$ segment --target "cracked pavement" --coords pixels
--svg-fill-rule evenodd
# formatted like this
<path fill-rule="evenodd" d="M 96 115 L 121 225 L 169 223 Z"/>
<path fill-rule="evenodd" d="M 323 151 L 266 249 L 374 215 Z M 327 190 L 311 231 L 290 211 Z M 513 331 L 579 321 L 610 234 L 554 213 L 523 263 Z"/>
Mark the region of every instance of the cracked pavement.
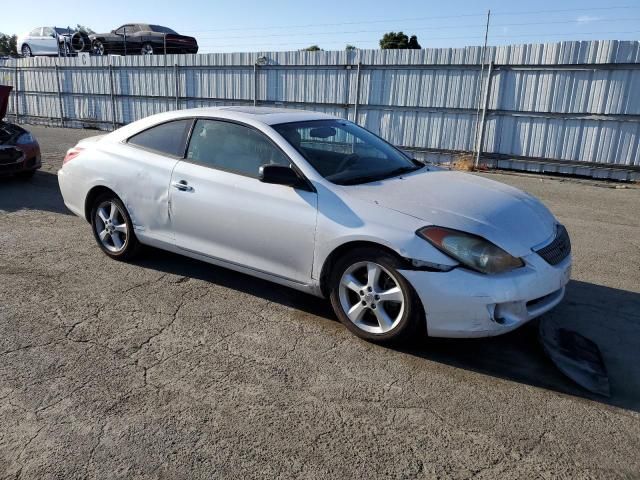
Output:
<path fill-rule="evenodd" d="M 635 478 L 640 476 L 640 222 L 640 188 L 617 189 L 598 182 L 498 173 L 485 175 L 527 190 L 542 199 L 568 228 L 574 245 L 574 271 L 565 302 L 542 319 L 575 329 L 600 345 L 610 376 L 613 397 L 605 399 L 587 393 L 561 374 L 541 350 L 533 324 L 502 337 L 480 340 L 423 339 L 403 349 L 390 349 L 359 341 L 337 322 L 326 302 L 273 284 L 157 250 L 149 250 L 131 265 L 110 260 L 97 249 L 88 224 L 66 211 L 58 191 L 55 173 L 67 148 L 92 131 L 29 127 L 42 144 L 44 167 L 29 183 L 0 178 L 0 479 L 61 478 L 454 478 Z"/>

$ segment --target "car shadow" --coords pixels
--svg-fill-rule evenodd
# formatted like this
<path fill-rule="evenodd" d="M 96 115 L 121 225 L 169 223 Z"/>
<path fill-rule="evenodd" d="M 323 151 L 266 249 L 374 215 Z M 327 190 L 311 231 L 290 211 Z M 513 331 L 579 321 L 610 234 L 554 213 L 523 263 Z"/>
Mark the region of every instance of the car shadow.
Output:
<path fill-rule="evenodd" d="M 407 353 L 423 358 L 483 374 L 580 397 L 631 410 L 640 411 L 640 294 L 590 283 L 572 280 L 568 285 L 565 300 L 553 310 L 517 330 L 500 336 L 480 339 L 447 339 L 429 338 L 402 349 Z M 600 351 L 607 371 L 612 395 L 608 398 L 589 392 L 564 375 L 545 352 L 539 337 L 540 326 L 547 328 L 563 328 L 579 334 L 595 343 Z"/>
<path fill-rule="evenodd" d="M 14 176 L 4 176 L 0 177 L 0 211 L 11 212 L 22 210 L 24 209 L 46 211 L 60 214 L 71 215 L 71 213 L 65 206 L 59 188 L 56 174 L 41 170 L 38 170 L 32 178 L 28 179 L 24 179 Z"/>
<path fill-rule="evenodd" d="M 433 338 L 417 339 L 408 346 L 394 348 L 410 355 L 479 373 L 633 410 L 640 411 L 640 294 L 579 281 L 571 281 L 567 288 L 566 298 L 556 309 L 515 331 L 496 337 L 476 339 L 445 339 Z M 333 321 L 337 321 L 328 301 L 259 279 L 157 249 L 150 249 L 137 263 L 143 267 L 205 281 L 253 295 Z M 595 342 L 601 350 L 609 375 L 611 386 L 611 397 L 607 398 L 590 393 L 561 373 L 545 352 L 538 337 L 539 322 L 553 321 L 577 332 Z"/>

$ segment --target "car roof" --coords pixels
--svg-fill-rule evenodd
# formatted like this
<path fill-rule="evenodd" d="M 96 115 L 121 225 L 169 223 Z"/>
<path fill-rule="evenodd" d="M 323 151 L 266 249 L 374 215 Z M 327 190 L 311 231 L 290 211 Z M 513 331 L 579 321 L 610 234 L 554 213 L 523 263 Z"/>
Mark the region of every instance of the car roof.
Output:
<path fill-rule="evenodd" d="M 210 107 L 190 109 L 180 111 L 181 116 L 208 116 L 261 123 L 268 125 L 302 121 L 317 120 L 336 119 L 336 117 L 323 113 L 305 110 L 286 108 L 260 107 L 254 106 L 224 106 L 222 107 Z"/>
<path fill-rule="evenodd" d="M 304 110 L 285 108 L 242 106 L 224 106 L 220 107 L 207 107 L 165 112 L 149 116 L 129 124 L 111 133 L 107 136 L 114 141 L 121 141 L 146 129 L 165 122 L 186 118 L 201 117 L 209 117 L 240 122 L 259 127 L 263 125 L 272 125 L 295 122 L 318 120 L 337 120 L 337 117 L 322 113 Z"/>

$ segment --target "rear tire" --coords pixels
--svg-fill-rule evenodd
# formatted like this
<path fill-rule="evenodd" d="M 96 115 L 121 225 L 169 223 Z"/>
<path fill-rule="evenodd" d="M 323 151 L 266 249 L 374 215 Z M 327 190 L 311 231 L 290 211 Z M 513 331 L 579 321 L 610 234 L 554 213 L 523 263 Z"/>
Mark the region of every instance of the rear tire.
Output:
<path fill-rule="evenodd" d="M 381 343 L 403 343 L 425 333 L 425 318 L 421 303 L 414 289 L 398 271 L 403 265 L 400 259 L 381 249 L 370 247 L 352 251 L 340 258 L 333 266 L 330 277 L 330 298 L 333 309 L 341 322 L 353 333 L 359 337 L 372 342 Z"/>
<path fill-rule="evenodd" d="M 104 45 L 101 41 L 97 40 L 95 40 L 92 45 L 91 49 L 93 54 L 97 56 L 101 56 L 105 55 L 105 49 Z"/>
<path fill-rule="evenodd" d="M 26 44 L 22 46 L 21 51 L 23 57 L 29 57 L 33 56 L 30 48 L 29 45 Z"/>
<path fill-rule="evenodd" d="M 114 193 L 104 193 L 95 199 L 91 212 L 91 224 L 95 239 L 102 251 L 111 258 L 124 261 L 133 259 L 138 253 L 140 249 L 140 244 L 136 237 L 130 217 L 122 201 Z"/>
<path fill-rule="evenodd" d="M 141 52 L 142 55 L 153 55 L 154 53 L 154 49 L 152 45 L 152 44 L 147 42 L 142 45 Z"/>

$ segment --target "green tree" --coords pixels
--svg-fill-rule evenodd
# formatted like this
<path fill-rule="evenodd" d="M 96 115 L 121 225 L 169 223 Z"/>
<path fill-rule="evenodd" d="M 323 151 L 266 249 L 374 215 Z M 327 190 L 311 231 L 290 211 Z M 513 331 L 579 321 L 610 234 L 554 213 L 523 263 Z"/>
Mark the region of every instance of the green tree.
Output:
<path fill-rule="evenodd" d="M 0 34 L 0 55 L 6 55 L 17 56 L 17 35 L 11 35 Z"/>
<path fill-rule="evenodd" d="M 399 32 L 391 32 L 385 33 L 379 43 L 381 49 L 419 49 L 421 48 L 416 35 L 408 36 L 401 31 Z"/>
<path fill-rule="evenodd" d="M 301 50 L 305 51 L 321 51 L 322 49 L 317 45 L 312 45 L 310 46 Z"/>
<path fill-rule="evenodd" d="M 346 51 L 354 51 L 359 49 L 355 46 L 350 44 L 347 44 L 345 48 Z"/>

